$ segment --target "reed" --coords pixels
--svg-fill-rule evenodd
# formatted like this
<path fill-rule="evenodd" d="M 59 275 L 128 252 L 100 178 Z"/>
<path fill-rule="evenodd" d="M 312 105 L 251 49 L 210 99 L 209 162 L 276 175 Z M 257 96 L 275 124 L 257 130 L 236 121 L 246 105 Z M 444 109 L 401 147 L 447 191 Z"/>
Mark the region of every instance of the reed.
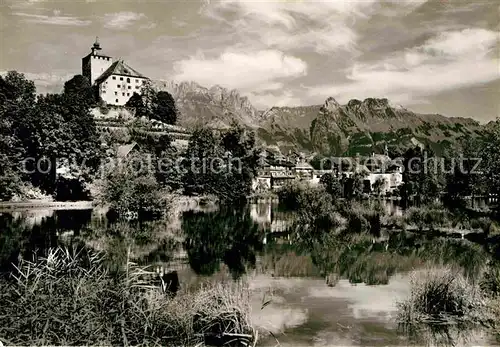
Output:
<path fill-rule="evenodd" d="M 397 303 L 398 311 L 398 321 L 401 323 L 433 323 L 443 324 L 461 322 L 469 322 L 480 323 L 487 320 L 486 309 L 486 300 L 478 285 L 469 282 L 461 273 L 450 267 L 444 267 L 442 268 L 431 268 L 413 273 L 410 281 L 411 287 L 410 297 L 405 300 Z"/>
<path fill-rule="evenodd" d="M 100 254 L 83 250 L 56 248 L 49 251 L 47 257 L 38 259 L 34 262 L 22 261 L 11 276 L 0 280 L 0 340 L 7 345 L 97 345 L 200 346 L 205 344 L 220 345 L 249 345 L 255 343 L 256 335 L 250 323 L 248 290 L 241 284 L 231 284 L 223 283 L 206 285 L 195 291 L 182 290 L 173 297 L 167 295 L 158 287 L 144 281 L 145 269 L 136 267 L 128 261 L 124 273 L 113 277 L 109 274 Z"/>

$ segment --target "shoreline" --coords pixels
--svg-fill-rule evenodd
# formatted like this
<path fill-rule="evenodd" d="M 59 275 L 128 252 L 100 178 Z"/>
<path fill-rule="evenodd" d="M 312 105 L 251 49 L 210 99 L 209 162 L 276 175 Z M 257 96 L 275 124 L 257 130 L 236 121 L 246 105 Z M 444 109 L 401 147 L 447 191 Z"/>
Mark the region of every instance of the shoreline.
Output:
<path fill-rule="evenodd" d="M 32 201 L 8 202 L 0 202 L 0 212 L 8 212 L 29 210 L 38 209 L 45 209 L 49 208 L 54 210 L 61 209 L 67 210 L 74 209 L 74 210 L 81 209 L 91 209 L 95 207 L 93 201 L 69 201 L 64 202 L 58 201 L 30 200 Z"/>

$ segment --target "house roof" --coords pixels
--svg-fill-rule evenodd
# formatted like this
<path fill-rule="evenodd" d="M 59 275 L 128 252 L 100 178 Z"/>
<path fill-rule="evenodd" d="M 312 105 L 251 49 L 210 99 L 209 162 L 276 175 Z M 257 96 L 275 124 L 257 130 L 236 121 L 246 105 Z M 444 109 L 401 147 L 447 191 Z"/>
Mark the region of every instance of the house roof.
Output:
<path fill-rule="evenodd" d="M 132 68 L 122 60 L 117 60 L 106 70 L 96 79 L 96 85 L 104 81 L 110 76 L 114 74 L 122 76 L 141 78 L 148 78 L 143 75 L 136 70 Z"/>
<path fill-rule="evenodd" d="M 123 158 L 127 157 L 130 152 L 137 146 L 137 143 L 133 142 L 133 143 L 125 145 L 122 145 L 117 148 L 117 155 L 119 158 Z"/>

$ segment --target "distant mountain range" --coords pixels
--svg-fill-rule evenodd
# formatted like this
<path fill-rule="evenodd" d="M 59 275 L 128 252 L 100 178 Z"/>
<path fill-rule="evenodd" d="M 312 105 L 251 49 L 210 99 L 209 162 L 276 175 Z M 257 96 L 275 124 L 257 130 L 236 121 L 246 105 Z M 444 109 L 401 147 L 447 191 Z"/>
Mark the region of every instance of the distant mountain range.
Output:
<path fill-rule="evenodd" d="M 206 88 L 192 82 L 177 83 L 158 81 L 154 85 L 159 89 L 169 91 L 174 97 L 180 113 L 178 124 L 188 128 L 204 125 L 220 128 L 228 127 L 234 120 L 254 129 L 262 141 L 269 145 L 277 145 L 283 153 L 292 150 L 297 150 L 320 153 L 326 155 L 348 155 L 376 153 L 382 153 L 386 144 L 389 150 L 401 150 L 418 145 L 429 145 L 438 153 L 455 145 L 457 138 L 464 136 L 483 136 L 488 128 L 469 118 L 447 117 L 437 114 L 418 114 L 400 106 L 394 106 L 386 99 L 369 98 L 362 101 L 354 99 L 342 106 L 331 96 L 321 105 L 293 107 L 273 107 L 265 111 L 260 111 L 253 107 L 247 97 L 243 97 L 235 90 L 230 90 L 217 86 Z"/>

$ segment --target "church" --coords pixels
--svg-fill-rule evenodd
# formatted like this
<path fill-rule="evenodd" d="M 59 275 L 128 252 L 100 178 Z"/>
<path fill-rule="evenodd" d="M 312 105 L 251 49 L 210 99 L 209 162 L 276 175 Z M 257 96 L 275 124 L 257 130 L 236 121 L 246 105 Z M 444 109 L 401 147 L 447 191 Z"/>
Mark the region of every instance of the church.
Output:
<path fill-rule="evenodd" d="M 112 57 L 99 53 L 102 49 L 97 38 L 89 54 L 82 59 L 82 75 L 88 78 L 91 84 L 97 88 L 99 95 L 103 101 L 110 105 L 125 105 L 134 92 L 140 93 L 142 85 L 149 79 L 129 66 L 121 59 L 114 61 Z"/>

